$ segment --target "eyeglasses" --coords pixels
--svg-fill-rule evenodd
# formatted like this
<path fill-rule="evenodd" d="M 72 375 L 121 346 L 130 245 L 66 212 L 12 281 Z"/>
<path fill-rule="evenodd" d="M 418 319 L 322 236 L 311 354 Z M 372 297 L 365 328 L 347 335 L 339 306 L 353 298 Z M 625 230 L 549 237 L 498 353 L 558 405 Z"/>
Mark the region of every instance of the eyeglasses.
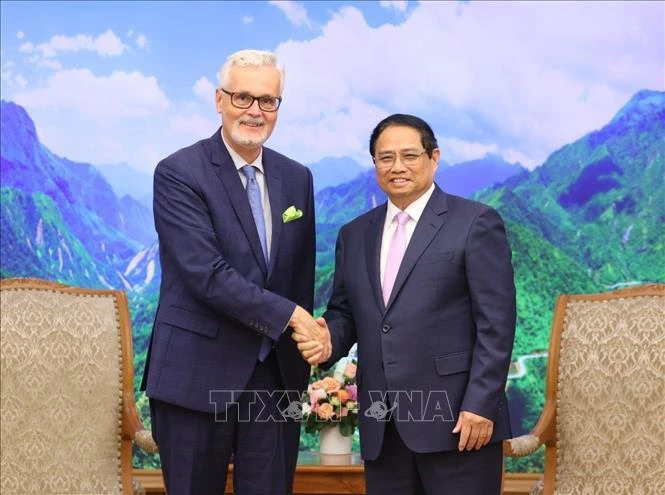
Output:
<path fill-rule="evenodd" d="M 257 97 L 251 95 L 245 92 L 230 92 L 222 88 L 218 88 L 218 91 L 221 91 L 231 97 L 231 104 L 235 107 L 241 109 L 248 109 L 253 105 L 254 101 L 258 101 L 258 105 L 261 110 L 267 112 L 273 112 L 277 111 L 282 101 L 282 97 L 275 97 L 266 95 Z"/>
<path fill-rule="evenodd" d="M 428 152 L 424 150 L 418 153 L 410 151 L 401 152 L 397 155 L 393 153 L 386 153 L 373 158 L 376 168 L 381 169 L 391 169 L 395 164 L 398 156 L 402 164 L 407 167 L 413 167 L 419 163 L 419 158 L 424 154 Z"/>

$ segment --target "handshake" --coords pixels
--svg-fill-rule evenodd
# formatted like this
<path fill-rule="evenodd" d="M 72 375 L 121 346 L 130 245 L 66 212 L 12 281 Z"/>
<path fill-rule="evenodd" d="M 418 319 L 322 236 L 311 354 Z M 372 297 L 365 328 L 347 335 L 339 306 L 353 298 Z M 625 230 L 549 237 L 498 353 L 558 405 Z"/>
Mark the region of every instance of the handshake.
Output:
<path fill-rule="evenodd" d="M 303 358 L 311 365 L 319 364 L 328 361 L 332 353 L 332 347 L 330 333 L 326 321 L 322 318 L 315 319 L 304 309 L 300 306 L 296 306 L 289 323 L 293 330 L 291 337 L 297 344 L 297 346 Z"/>

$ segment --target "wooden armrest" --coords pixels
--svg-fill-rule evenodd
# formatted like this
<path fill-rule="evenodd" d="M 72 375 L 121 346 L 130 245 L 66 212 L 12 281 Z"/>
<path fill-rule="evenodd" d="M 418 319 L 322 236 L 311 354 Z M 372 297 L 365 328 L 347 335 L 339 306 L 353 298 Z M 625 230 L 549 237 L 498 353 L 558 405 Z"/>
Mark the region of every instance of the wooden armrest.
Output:
<path fill-rule="evenodd" d="M 554 405 L 554 400 L 547 400 L 537 423 L 532 430 L 528 434 L 506 440 L 503 443 L 503 452 L 504 456 L 515 457 L 522 457 L 533 453 L 544 444 L 548 446 L 553 446 L 556 440 L 555 419 L 556 411 Z M 551 393 L 552 387 L 548 385 L 548 392 Z"/>
<path fill-rule="evenodd" d="M 145 429 L 139 417 L 135 406 L 134 399 L 132 394 L 125 394 L 124 409 L 123 434 L 124 438 L 131 440 L 143 450 L 149 453 L 157 453 L 159 450 L 157 445 L 152 436 L 151 432 Z"/>
<path fill-rule="evenodd" d="M 540 440 L 536 435 L 528 434 L 511 439 L 505 440 L 503 444 L 503 452 L 505 456 L 516 457 L 522 457 L 531 454 L 537 450 L 542 444 Z"/>
<path fill-rule="evenodd" d="M 136 432 L 134 440 L 135 444 L 139 446 L 143 450 L 149 453 L 157 453 L 159 450 L 157 445 L 152 436 L 151 432 L 148 430 L 141 430 Z"/>

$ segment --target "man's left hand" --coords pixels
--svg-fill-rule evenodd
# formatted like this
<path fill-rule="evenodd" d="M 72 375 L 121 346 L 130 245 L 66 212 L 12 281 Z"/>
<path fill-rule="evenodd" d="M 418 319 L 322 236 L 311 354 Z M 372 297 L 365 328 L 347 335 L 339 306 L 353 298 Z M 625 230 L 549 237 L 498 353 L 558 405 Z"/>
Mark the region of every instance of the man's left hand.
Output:
<path fill-rule="evenodd" d="M 474 449 L 477 450 L 489 443 L 493 432 L 493 421 L 479 415 L 466 411 L 461 411 L 456 425 L 452 432 L 455 433 L 461 433 L 458 448 L 459 452 L 465 450 L 469 451 Z"/>

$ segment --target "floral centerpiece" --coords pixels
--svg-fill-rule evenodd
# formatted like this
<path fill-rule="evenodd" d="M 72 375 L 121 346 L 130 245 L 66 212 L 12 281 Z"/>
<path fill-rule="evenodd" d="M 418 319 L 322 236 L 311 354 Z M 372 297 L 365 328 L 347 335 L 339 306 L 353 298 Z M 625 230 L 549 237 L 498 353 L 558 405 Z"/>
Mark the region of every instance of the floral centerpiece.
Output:
<path fill-rule="evenodd" d="M 303 403 L 303 416 L 305 423 L 305 432 L 310 433 L 317 433 L 327 426 L 339 426 L 340 433 L 345 436 L 352 436 L 357 425 L 358 416 L 357 403 L 357 386 L 355 382 L 357 365 L 355 359 L 343 358 L 330 370 L 324 373 L 317 367 L 313 372 L 314 381 L 309 384 Z"/>

